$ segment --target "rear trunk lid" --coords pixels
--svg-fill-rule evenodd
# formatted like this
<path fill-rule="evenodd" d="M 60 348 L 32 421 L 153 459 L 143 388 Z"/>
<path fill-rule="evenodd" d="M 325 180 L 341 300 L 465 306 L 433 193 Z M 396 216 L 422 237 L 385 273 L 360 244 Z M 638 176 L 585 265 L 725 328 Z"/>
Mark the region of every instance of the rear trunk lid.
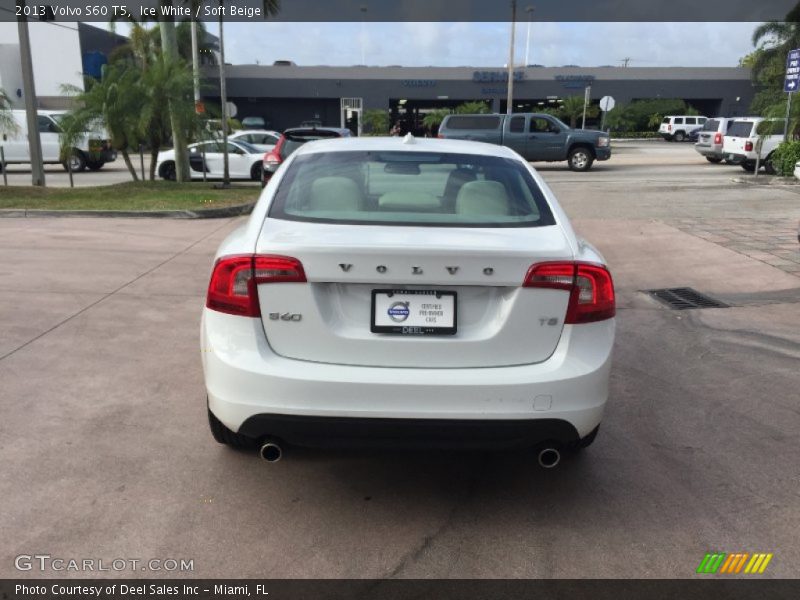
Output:
<path fill-rule="evenodd" d="M 256 246 L 256 253 L 290 256 L 302 261 L 308 283 L 260 284 L 259 297 L 265 334 L 272 349 L 283 357 L 331 364 L 429 368 L 474 368 L 539 363 L 553 354 L 561 335 L 570 293 L 561 290 L 521 288 L 530 265 L 553 260 L 573 260 L 574 250 L 559 226 L 507 228 L 459 228 L 322 224 L 267 219 Z M 393 333 L 373 333 L 373 311 L 385 322 L 386 302 L 373 304 L 373 291 L 455 292 L 455 333 L 451 335 L 405 335 Z"/>

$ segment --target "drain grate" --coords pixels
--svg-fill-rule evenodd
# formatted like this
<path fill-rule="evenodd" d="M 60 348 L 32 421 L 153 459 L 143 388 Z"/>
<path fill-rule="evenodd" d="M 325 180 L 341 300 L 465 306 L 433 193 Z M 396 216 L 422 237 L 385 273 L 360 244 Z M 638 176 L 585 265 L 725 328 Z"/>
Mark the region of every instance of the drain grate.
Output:
<path fill-rule="evenodd" d="M 698 292 L 692 288 L 686 287 L 674 288 L 647 290 L 645 292 L 662 303 L 675 310 L 699 309 L 708 308 L 726 308 L 730 306 Z"/>

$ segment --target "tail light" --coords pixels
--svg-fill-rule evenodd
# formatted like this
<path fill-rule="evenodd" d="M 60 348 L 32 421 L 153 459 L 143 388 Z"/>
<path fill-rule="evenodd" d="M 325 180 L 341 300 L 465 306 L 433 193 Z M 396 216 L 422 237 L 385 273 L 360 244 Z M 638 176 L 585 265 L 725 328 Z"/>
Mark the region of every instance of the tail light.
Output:
<path fill-rule="evenodd" d="M 279 165 L 281 162 L 281 157 L 272 151 L 271 151 L 266 153 L 263 160 L 264 164 L 275 165 Z"/>
<path fill-rule="evenodd" d="M 749 152 L 753 151 L 754 147 L 754 146 L 752 141 L 746 141 L 744 146 L 744 150 L 747 152 Z"/>
<path fill-rule="evenodd" d="M 296 258 L 266 255 L 234 255 L 221 258 L 215 263 L 208 290 L 206 306 L 210 309 L 227 314 L 250 317 L 261 317 L 257 288 L 258 284 L 289 282 L 305 282 L 306 278 L 302 265 Z"/>
<path fill-rule="evenodd" d="M 723 137 L 722 135 L 719 131 L 717 134 L 716 132 L 714 139 L 714 143 L 715 145 L 719 145 L 723 143 Z"/>
<path fill-rule="evenodd" d="M 672 131 L 672 126 L 670 123 L 667 127 L 667 131 Z"/>
<path fill-rule="evenodd" d="M 443 134 L 439 133 L 438 135 L 437 133 L 437 138 L 442 139 L 446 138 L 445 137 Z"/>
<path fill-rule="evenodd" d="M 590 263 L 576 262 L 551 262 L 535 264 L 530 268 L 522 287 L 531 288 L 558 289 L 570 292 L 569 304 L 564 324 L 575 324 L 595 322 L 612 318 L 615 314 L 615 293 L 611 274 L 605 266 Z"/>

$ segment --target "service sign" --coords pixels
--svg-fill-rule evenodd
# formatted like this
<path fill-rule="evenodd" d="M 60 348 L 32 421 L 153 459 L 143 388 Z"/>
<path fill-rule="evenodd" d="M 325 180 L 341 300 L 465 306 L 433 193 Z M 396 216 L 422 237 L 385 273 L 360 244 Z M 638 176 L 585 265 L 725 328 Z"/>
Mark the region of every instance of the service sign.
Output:
<path fill-rule="evenodd" d="M 795 49 L 788 52 L 784 88 L 784 92 L 794 92 L 798 90 L 798 86 L 800 86 L 800 49 Z"/>

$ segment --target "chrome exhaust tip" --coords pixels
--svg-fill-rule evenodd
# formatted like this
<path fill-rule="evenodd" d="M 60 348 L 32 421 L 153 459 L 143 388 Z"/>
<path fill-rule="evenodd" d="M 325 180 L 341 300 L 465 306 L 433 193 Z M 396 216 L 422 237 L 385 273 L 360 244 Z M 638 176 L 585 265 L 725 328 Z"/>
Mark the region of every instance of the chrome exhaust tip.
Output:
<path fill-rule="evenodd" d="M 267 441 L 260 447 L 259 454 L 263 460 L 272 463 L 280 461 L 283 453 L 281 446 L 274 441 Z"/>
<path fill-rule="evenodd" d="M 551 469 L 556 467 L 560 463 L 561 455 L 558 449 L 550 447 L 541 450 L 538 454 L 538 462 L 541 467 L 547 469 Z"/>

